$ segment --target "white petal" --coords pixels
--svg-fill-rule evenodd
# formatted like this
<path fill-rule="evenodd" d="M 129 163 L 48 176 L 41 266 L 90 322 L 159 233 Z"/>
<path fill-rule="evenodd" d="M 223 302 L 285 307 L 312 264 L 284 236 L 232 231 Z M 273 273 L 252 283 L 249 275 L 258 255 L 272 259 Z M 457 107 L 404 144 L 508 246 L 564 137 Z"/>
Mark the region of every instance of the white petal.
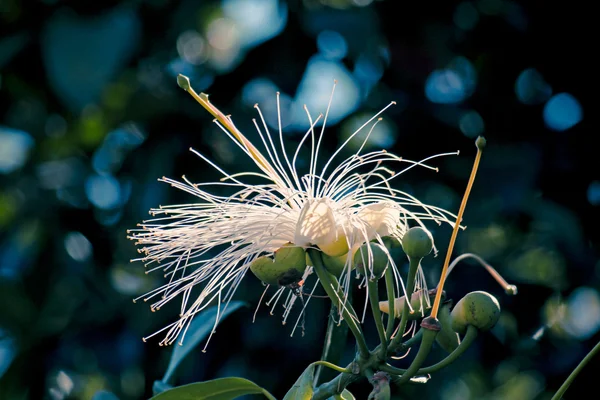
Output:
<path fill-rule="evenodd" d="M 338 229 L 333 211 L 329 204 L 329 199 L 321 199 L 314 201 L 307 201 L 301 212 L 297 222 L 294 243 L 298 245 L 305 246 L 312 244 L 318 245 L 331 243 L 337 239 L 337 233 Z"/>
<path fill-rule="evenodd" d="M 381 236 L 388 236 L 397 231 L 401 222 L 400 217 L 400 210 L 388 203 L 384 202 L 380 202 L 378 203 L 370 204 L 362 208 L 356 215 L 368 226 L 369 239 L 372 240 L 378 234 Z"/>

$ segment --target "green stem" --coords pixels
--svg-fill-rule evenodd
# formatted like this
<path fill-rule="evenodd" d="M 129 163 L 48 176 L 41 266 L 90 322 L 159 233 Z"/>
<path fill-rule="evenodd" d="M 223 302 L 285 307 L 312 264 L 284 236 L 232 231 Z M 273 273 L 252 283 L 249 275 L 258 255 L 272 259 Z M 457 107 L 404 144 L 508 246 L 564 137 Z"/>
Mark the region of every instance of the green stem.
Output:
<path fill-rule="evenodd" d="M 317 361 L 311 364 L 316 365 L 327 367 L 336 371 L 343 373 L 352 373 L 352 371 L 348 368 L 344 368 L 329 362 L 320 360 L 322 361 Z"/>
<path fill-rule="evenodd" d="M 420 368 L 414 375 L 419 375 L 428 374 L 439 370 L 449 365 L 460 357 L 470 346 L 478 336 L 478 330 L 473 325 L 468 325 L 466 333 L 461 343 L 454 351 L 441 361 L 429 367 Z M 385 372 L 396 375 L 401 375 L 406 374 L 407 370 L 394 367 L 388 364 L 382 364 L 379 369 Z M 404 346 L 408 344 L 413 338 L 401 345 Z M 418 332 L 421 332 L 425 329 L 422 329 Z"/>
<path fill-rule="evenodd" d="M 413 346 L 421 341 L 424 329 L 420 328 L 412 337 L 405 342 L 402 343 L 399 348 L 401 350 L 406 350 Z"/>
<path fill-rule="evenodd" d="M 408 322 L 409 304 L 413 290 L 414 290 L 416 274 L 421 260 L 420 258 L 417 259 L 409 258 L 409 268 L 407 284 L 406 289 L 406 298 L 401 318 L 400 326 L 395 336 L 392 340 L 390 347 L 392 351 L 399 346 L 401 342 Z"/>
<path fill-rule="evenodd" d="M 343 301 L 344 296 L 343 293 L 338 293 L 335 288 L 340 285 L 334 284 L 331 276 L 325 268 L 319 251 L 314 249 L 308 249 L 308 254 L 313 264 L 313 267 L 324 289 L 329 297 L 338 309 L 342 311 L 342 315 L 352 333 L 355 337 L 359 350 L 360 355 L 364 358 L 368 358 L 370 354 L 364 337 L 360 328 L 356 323 L 356 314 L 350 304 Z"/>
<path fill-rule="evenodd" d="M 332 302 L 330 311 L 321 360 L 337 364 L 341 359 L 346 346 L 348 331 L 348 326 L 347 324 L 336 321 L 338 312 L 337 308 Z M 314 386 L 317 386 L 335 377 L 333 371 L 327 370 L 319 365 L 316 369 L 314 379 Z M 349 299 L 351 296 L 351 291 L 348 295 Z"/>
<path fill-rule="evenodd" d="M 429 354 L 438 331 L 430 329 L 424 329 L 423 335 L 419 349 L 414 359 L 409 367 L 406 371 L 396 383 L 397 385 L 401 385 L 409 381 L 411 377 L 415 376 L 423 362 Z"/>
<path fill-rule="evenodd" d="M 387 350 L 387 342 L 385 329 L 383 323 L 381 312 L 379 308 L 379 300 L 377 280 L 372 281 L 367 278 L 368 293 L 370 304 L 372 311 L 375 323 L 379 336 L 380 341 L 382 345 L 382 349 L 383 359 L 385 359 L 385 354 Z"/>
<path fill-rule="evenodd" d="M 369 368 L 365 368 L 363 372 L 363 376 L 369 380 L 373 377 L 374 373 L 373 369 Z"/>
<path fill-rule="evenodd" d="M 337 377 L 330 381 L 321 385 L 314 391 L 313 395 L 312 400 L 323 400 L 328 399 L 332 396 L 336 394 L 341 393 L 347 386 L 356 381 L 362 378 L 362 376 L 357 374 L 341 373 Z"/>
<path fill-rule="evenodd" d="M 566 391 L 572 383 L 576 377 L 585 366 L 596 354 L 600 349 L 600 342 L 595 345 L 595 346 L 585 357 L 573 371 L 565 381 L 556 393 L 551 400 L 560 400 Z"/>
<path fill-rule="evenodd" d="M 382 364 L 377 368 L 381 371 L 394 375 L 403 375 L 405 374 L 407 370 L 405 369 L 398 368 L 388 364 Z"/>
<path fill-rule="evenodd" d="M 386 288 L 389 305 L 389 311 L 387 324 L 386 331 L 386 336 L 388 340 L 390 340 L 394 330 L 395 320 L 395 292 L 393 272 L 390 265 L 386 270 L 385 274 L 385 278 Z"/>
<path fill-rule="evenodd" d="M 478 329 L 472 325 L 468 325 L 466 333 L 463 339 L 458 347 L 450 354 L 446 358 L 435 364 L 431 366 L 419 369 L 416 374 L 426 374 L 430 373 L 435 372 L 449 365 L 461 356 L 470 346 L 478 336 Z"/>

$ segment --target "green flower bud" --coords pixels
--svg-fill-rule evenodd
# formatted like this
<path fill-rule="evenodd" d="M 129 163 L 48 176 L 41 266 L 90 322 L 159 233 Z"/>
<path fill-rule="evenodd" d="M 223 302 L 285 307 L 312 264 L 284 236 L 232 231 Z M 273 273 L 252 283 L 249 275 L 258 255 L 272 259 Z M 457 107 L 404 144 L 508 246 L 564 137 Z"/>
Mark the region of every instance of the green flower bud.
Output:
<path fill-rule="evenodd" d="M 441 329 L 436 337 L 436 341 L 440 347 L 449 353 L 451 353 L 457 348 L 460 343 L 459 335 L 452 329 L 452 320 L 450 312 L 450 309 L 452 305 L 452 300 L 449 300 L 441 305 L 438 314 L 438 319 L 441 325 Z"/>
<path fill-rule="evenodd" d="M 452 324 L 452 329 L 460 334 L 464 334 L 468 325 L 472 325 L 481 331 L 486 331 L 494 327 L 500 316 L 501 308 L 496 298 L 490 294 L 483 291 L 476 291 L 467 294 L 460 300 L 451 312 Z"/>
<path fill-rule="evenodd" d="M 338 278 L 341 276 L 344 271 L 346 266 L 346 262 L 348 255 L 346 254 L 339 256 L 330 256 L 322 252 L 322 260 L 325 267 L 331 274 Z M 351 265 L 351 269 L 354 267 Z"/>
<path fill-rule="evenodd" d="M 379 244 L 375 243 L 365 243 L 358 249 L 354 255 L 354 263 L 359 273 L 370 279 L 371 277 L 371 270 L 376 279 L 380 279 L 384 273 L 389 261 L 385 248 Z M 372 262 L 369 262 L 370 258 L 372 254 Z"/>
<path fill-rule="evenodd" d="M 409 258 L 420 259 L 428 255 L 432 251 L 433 245 L 433 240 L 430 232 L 420 227 L 412 227 L 404 235 L 402 239 L 402 248 Z"/>
<path fill-rule="evenodd" d="M 250 269 L 256 277 L 265 283 L 272 285 L 277 285 L 286 286 L 300 280 L 306 268 L 306 261 L 304 249 L 289 243 L 276 250 L 274 260 L 266 256 L 259 257 L 250 264 Z"/>

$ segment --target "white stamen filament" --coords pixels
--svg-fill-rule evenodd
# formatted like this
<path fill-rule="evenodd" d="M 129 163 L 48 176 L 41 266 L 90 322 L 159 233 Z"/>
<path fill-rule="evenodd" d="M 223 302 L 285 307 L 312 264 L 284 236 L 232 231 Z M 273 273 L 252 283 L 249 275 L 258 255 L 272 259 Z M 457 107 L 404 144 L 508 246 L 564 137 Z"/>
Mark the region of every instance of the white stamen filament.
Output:
<path fill-rule="evenodd" d="M 182 342 L 194 316 L 216 301 L 217 313 L 211 337 L 220 319 L 253 261 L 263 255 L 270 255 L 288 242 L 305 248 L 330 245 L 334 242 L 348 248 L 343 272 L 333 288 L 342 308 L 346 308 L 352 281 L 353 251 L 374 239 L 383 246 L 382 236 L 391 236 L 401 240 L 410 222 L 423 226 L 426 220 L 454 225 L 455 215 L 441 208 L 424 204 L 413 196 L 390 186 L 391 180 L 417 166 L 438 170 L 425 163 L 437 157 L 458 154 L 446 153 L 432 156 L 419 161 L 406 160 L 383 150 L 361 154 L 385 110 L 392 106 L 392 102 L 370 118 L 348 137 L 325 163 L 317 176 L 318 158 L 335 89 L 335 84 L 325 111 L 314 120 L 304 105 L 310 127 L 302 136 L 290 160 L 284 144 L 280 99 L 277 93 L 278 147 L 274 140 L 259 106 L 255 105 L 261 124 L 252 119 L 265 151 L 265 156 L 237 130 L 230 117 L 224 115 L 209 102 L 206 95 L 196 95 L 198 101 L 216 117 L 215 124 L 258 166 L 259 172 L 241 172 L 229 174 L 196 150 L 190 150 L 222 175 L 218 182 L 193 183 L 184 176 L 181 181 L 163 177 L 159 180 L 196 197 L 199 203 L 162 206 L 149 211 L 153 218 L 128 231 L 143 255 L 135 260 L 145 263 L 147 273 L 160 269 L 167 280 L 165 284 L 135 299 L 152 300 L 151 309 L 158 310 L 166 303 L 177 298 L 181 301 L 180 315 L 178 320 L 145 338 L 150 338 L 167 330 L 161 345 Z M 282 321 L 286 323 L 299 297 L 284 287 L 278 287 L 266 303 L 272 315 L 281 299 L 284 309 Z M 368 126 L 368 131 L 356 152 L 333 168 L 333 159 Z M 392 269 L 397 293 L 406 295 L 406 288 L 394 261 L 386 248 L 389 264 Z M 311 148 L 307 174 L 298 174 L 297 163 L 304 144 Z M 308 296 L 302 303 L 302 307 L 292 329 L 292 335 L 300 323 L 312 296 Z M 364 263 L 370 269 L 364 279 L 372 278 L 373 255 L 368 245 Z M 213 186 L 232 191 L 231 195 L 215 195 L 206 190 Z M 416 282 L 417 288 L 426 290 L 424 275 L 420 270 Z M 243 181 L 247 176 L 266 180 L 264 184 L 250 184 Z M 430 305 L 427 294 L 421 303 L 421 312 Z M 310 276 L 312 269 L 308 266 L 303 276 L 304 281 Z M 192 289 L 199 285 L 203 288 L 192 298 Z M 317 138 L 315 127 L 322 118 L 322 126 Z M 309 294 L 313 294 L 319 283 L 317 279 Z M 260 298 L 259 307 L 268 290 L 268 285 Z M 399 171 L 390 167 L 405 164 Z"/>

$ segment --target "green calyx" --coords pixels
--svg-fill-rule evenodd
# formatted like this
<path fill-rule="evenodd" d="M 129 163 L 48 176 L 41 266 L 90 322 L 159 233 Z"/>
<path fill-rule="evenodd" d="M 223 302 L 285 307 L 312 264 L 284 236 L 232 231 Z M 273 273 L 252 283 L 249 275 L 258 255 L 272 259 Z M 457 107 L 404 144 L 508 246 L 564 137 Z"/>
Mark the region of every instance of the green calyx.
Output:
<path fill-rule="evenodd" d="M 354 255 L 354 264 L 360 274 L 364 275 L 370 279 L 379 279 L 383 276 L 389 261 L 387 251 L 384 247 L 377 243 L 365 243 L 358 249 Z"/>
<path fill-rule="evenodd" d="M 474 291 L 464 296 L 455 306 L 451 313 L 452 325 L 452 329 L 460 334 L 465 334 L 468 325 L 472 325 L 480 331 L 487 331 L 494 327 L 499 319 L 501 308 L 496 298 L 487 292 L 481 291 Z"/>
<path fill-rule="evenodd" d="M 404 251 L 409 258 L 420 259 L 430 254 L 433 248 L 433 239 L 430 232 L 420 227 L 412 227 L 404 235 L 402 239 L 402 247 Z"/>
<path fill-rule="evenodd" d="M 304 249 L 289 243 L 275 251 L 274 259 L 267 256 L 259 257 L 250 264 L 250 269 L 258 279 L 267 284 L 286 286 L 300 281 L 306 268 L 306 259 Z"/>

